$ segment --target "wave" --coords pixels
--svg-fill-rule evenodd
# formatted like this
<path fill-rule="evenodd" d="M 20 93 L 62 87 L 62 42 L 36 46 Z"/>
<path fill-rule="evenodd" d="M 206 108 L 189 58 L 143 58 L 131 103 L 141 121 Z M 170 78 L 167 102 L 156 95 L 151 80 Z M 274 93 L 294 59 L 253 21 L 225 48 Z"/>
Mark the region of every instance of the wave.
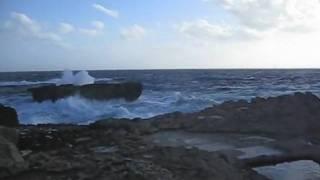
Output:
<path fill-rule="evenodd" d="M 89 100 L 76 95 L 59 100 L 54 103 L 50 101 L 45 101 L 41 103 L 35 103 L 30 96 L 15 96 L 11 98 L 7 97 L 0 97 L 0 103 L 13 107 L 17 110 L 20 121 L 23 124 L 69 123 L 78 124 L 87 124 L 100 119 L 111 118 L 127 118 L 131 119 L 136 118 L 149 118 L 158 115 L 176 111 L 185 112 L 190 112 L 199 110 L 205 107 L 207 107 L 208 103 L 203 97 L 198 97 L 190 95 L 188 96 L 180 92 L 165 92 L 165 97 L 163 92 L 154 92 L 146 90 L 144 94 L 135 102 L 127 102 L 121 99 L 106 101 Z"/>
<path fill-rule="evenodd" d="M 55 84 L 61 80 L 57 78 L 56 79 L 52 79 L 44 81 L 25 81 L 27 80 L 19 81 L 10 81 L 0 82 L 0 86 L 26 86 L 30 85 L 47 84 Z"/>
<path fill-rule="evenodd" d="M 106 82 L 113 81 L 113 78 L 95 78 L 95 82 Z"/>
<path fill-rule="evenodd" d="M 11 104 L 12 102 L 7 103 L 12 105 L 16 108 L 22 124 L 34 124 L 57 123 L 69 123 L 84 124 L 92 122 L 99 119 L 114 117 L 115 118 L 121 118 L 125 117 L 130 118 L 140 117 L 140 114 L 135 114 L 134 109 L 128 107 L 128 103 L 123 100 L 101 101 L 88 100 L 78 96 L 72 96 L 67 98 L 59 100 L 54 103 L 50 101 L 46 101 L 41 103 L 35 103 L 30 99 L 25 99 L 24 102 L 18 102 Z"/>
<path fill-rule="evenodd" d="M 33 85 L 50 84 L 56 84 L 62 79 L 56 78 L 54 79 L 53 79 L 42 81 L 25 81 L 27 80 L 19 81 L 6 81 L 0 82 L 0 87 L 17 86 L 29 86 Z M 95 84 L 97 82 L 110 82 L 114 80 L 111 78 L 96 78 L 95 80 Z"/>
<path fill-rule="evenodd" d="M 78 86 L 86 85 L 90 84 L 94 84 L 95 82 L 95 78 L 89 75 L 88 71 L 82 71 L 78 72 L 75 74 L 71 71 L 65 70 L 62 75 L 61 79 L 57 84 L 57 85 L 72 84 Z"/>
<path fill-rule="evenodd" d="M 20 81 L 4 81 L 0 82 L 0 87 L 20 86 L 28 86 L 39 85 L 44 84 L 42 85 L 49 84 L 60 84 L 58 83 L 62 80 L 59 78 L 54 78 L 56 79 L 51 79 L 43 81 L 28 81 L 24 80 Z M 111 78 L 95 78 L 95 83 L 104 82 L 110 82 L 114 80 Z"/>

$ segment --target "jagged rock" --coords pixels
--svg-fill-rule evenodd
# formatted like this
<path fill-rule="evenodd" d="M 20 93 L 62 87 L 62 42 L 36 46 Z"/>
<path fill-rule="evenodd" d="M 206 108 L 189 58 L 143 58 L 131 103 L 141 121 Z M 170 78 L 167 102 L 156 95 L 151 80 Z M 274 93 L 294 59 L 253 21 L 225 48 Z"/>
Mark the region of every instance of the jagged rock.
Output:
<path fill-rule="evenodd" d="M 143 88 L 142 83 L 130 82 L 125 83 L 103 84 L 93 84 L 80 86 L 68 85 L 63 85 L 59 86 L 53 85 L 46 86 L 28 89 L 32 94 L 33 100 L 37 102 L 42 102 L 46 100 L 50 100 L 54 102 L 60 99 L 74 95 L 79 95 L 84 98 L 98 100 L 108 100 L 118 98 L 122 98 L 128 101 L 133 101 L 139 98 L 142 92 Z"/>
<path fill-rule="evenodd" d="M 0 125 L 8 127 L 15 127 L 19 126 L 19 123 L 17 113 L 15 109 L 13 108 L 4 106 L 0 104 Z"/>

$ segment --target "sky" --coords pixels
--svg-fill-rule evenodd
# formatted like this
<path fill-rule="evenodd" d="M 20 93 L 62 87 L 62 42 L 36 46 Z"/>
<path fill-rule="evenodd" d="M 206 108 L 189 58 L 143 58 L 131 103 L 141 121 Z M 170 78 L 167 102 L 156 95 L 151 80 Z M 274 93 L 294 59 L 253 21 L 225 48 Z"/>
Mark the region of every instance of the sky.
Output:
<path fill-rule="evenodd" d="M 68 69 L 75 70 L 118 69 L 165 69 L 230 68 L 320 68 L 320 0 L 0 0 L 0 71 L 27 71 L 60 70 Z"/>

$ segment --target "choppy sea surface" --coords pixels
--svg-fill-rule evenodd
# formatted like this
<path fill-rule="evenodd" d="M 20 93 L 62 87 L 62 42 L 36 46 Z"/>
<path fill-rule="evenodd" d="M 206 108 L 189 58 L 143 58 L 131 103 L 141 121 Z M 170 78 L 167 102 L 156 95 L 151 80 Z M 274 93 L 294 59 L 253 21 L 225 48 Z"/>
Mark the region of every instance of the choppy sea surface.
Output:
<path fill-rule="evenodd" d="M 118 71 L 89 71 L 89 74 L 94 77 L 96 83 L 132 81 L 138 81 L 143 83 L 144 89 L 142 96 L 136 101 L 130 103 L 123 100 L 99 101 L 94 101 L 75 96 L 59 100 L 54 103 L 50 101 L 46 101 L 42 103 L 33 102 L 31 95 L 27 90 L 28 88 L 57 83 L 61 77 L 61 72 L 26 72 L 0 73 L 0 103 L 14 107 L 17 111 L 21 123 L 26 124 L 53 123 L 70 123 L 85 124 L 100 119 L 112 117 L 117 118 L 136 118 L 134 117 L 146 118 L 166 113 L 178 111 L 183 112 L 194 112 L 213 105 L 221 103 L 227 100 L 250 99 L 257 96 L 265 97 L 274 96 L 291 93 L 299 91 L 301 92 L 310 91 L 320 96 L 320 70 L 140 70 L 130 71 L 120 70 Z"/>

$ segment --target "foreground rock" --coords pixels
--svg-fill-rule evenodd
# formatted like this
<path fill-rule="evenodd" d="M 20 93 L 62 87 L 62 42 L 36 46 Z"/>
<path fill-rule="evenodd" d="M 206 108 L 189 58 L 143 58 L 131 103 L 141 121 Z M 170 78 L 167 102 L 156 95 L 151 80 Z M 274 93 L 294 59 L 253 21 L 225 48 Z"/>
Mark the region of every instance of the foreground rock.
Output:
<path fill-rule="evenodd" d="M 125 99 L 127 101 L 133 101 L 139 98 L 142 92 L 143 88 L 141 83 L 127 82 L 128 83 L 108 84 L 93 84 L 81 86 L 67 85 L 63 85 L 59 86 L 53 85 L 34 88 L 28 89 L 32 94 L 33 100 L 37 102 L 42 102 L 48 100 L 55 102 L 59 99 L 65 98 L 74 95 L 79 95 L 83 97 L 88 99 L 101 100 L 107 100 L 121 98 Z"/>
<path fill-rule="evenodd" d="M 22 180 L 26 179 L 41 180 L 53 179 L 62 180 L 66 179 L 119 180 L 148 180 L 152 179 L 159 180 L 195 180 L 199 179 L 208 180 L 214 179 L 229 180 L 253 180 L 266 179 L 252 170 L 238 164 L 237 160 L 219 153 L 211 153 L 194 149 L 188 149 L 181 147 L 174 148 L 166 147 L 160 147 L 143 141 L 143 136 L 128 129 L 119 126 L 110 128 L 105 127 L 81 126 L 44 125 L 42 126 L 29 126 L 23 127 L 21 136 L 20 149 L 31 152 L 24 157 L 30 164 L 29 169 L 19 174 L 12 176 L 6 179 Z"/>
<path fill-rule="evenodd" d="M 130 120 L 126 119 L 108 119 L 95 122 L 92 126 L 119 127 L 126 127 L 126 129 L 144 134 L 155 133 L 159 131 L 178 130 L 182 130 L 190 132 L 205 133 L 235 133 L 258 134 L 265 134 L 279 136 L 297 136 L 310 138 L 320 142 L 320 99 L 316 96 L 310 93 L 297 93 L 290 95 L 283 95 L 278 97 L 262 98 L 255 98 L 248 102 L 244 100 L 227 102 L 207 108 L 200 112 L 185 114 L 177 112 L 158 116 L 147 120 L 139 119 Z"/>
<path fill-rule="evenodd" d="M 18 118 L 16 110 L 10 107 L 7 107 L 0 104 L 0 124 L 1 126 L 12 127 L 18 127 L 19 124 L 18 119 Z"/>
<path fill-rule="evenodd" d="M 320 126 L 320 98 L 310 93 L 298 93 L 291 95 L 287 95 L 265 99 L 257 98 L 249 101 L 226 102 L 222 104 L 208 108 L 200 112 L 187 114 L 175 113 L 160 116 L 145 120 L 139 119 L 130 120 L 126 119 L 106 119 L 87 126 L 67 125 L 52 125 L 22 126 L 20 130 L 19 149 L 23 152 L 25 161 L 29 164 L 28 168 L 3 178 L 9 180 L 24 180 L 28 179 L 39 180 L 55 179 L 59 180 L 88 179 L 99 180 L 106 179 L 147 180 L 151 179 L 162 180 L 195 180 L 199 179 L 208 180 L 214 179 L 223 180 L 260 180 L 267 179 L 250 168 L 283 162 L 307 159 L 319 162 L 320 138 L 319 130 Z M 185 140 L 190 141 L 195 141 L 195 134 L 211 134 L 207 137 L 214 142 L 219 139 L 226 143 L 231 143 L 230 149 L 209 150 L 205 147 L 197 148 L 197 142 L 192 146 L 173 146 L 169 147 L 146 140 L 157 133 L 163 133 L 169 131 L 178 131 L 187 132 L 189 137 Z M 276 148 L 280 153 L 248 157 L 244 156 L 238 151 L 249 146 Z M 173 140 L 168 135 L 166 139 Z M 217 138 L 217 134 L 222 138 Z"/>
<path fill-rule="evenodd" d="M 18 132 L 17 130 L 12 128 L 8 128 L 0 126 L 0 179 L 17 174 L 21 172 L 27 168 L 27 164 L 25 162 L 16 146 L 16 144 L 18 137 Z"/>

